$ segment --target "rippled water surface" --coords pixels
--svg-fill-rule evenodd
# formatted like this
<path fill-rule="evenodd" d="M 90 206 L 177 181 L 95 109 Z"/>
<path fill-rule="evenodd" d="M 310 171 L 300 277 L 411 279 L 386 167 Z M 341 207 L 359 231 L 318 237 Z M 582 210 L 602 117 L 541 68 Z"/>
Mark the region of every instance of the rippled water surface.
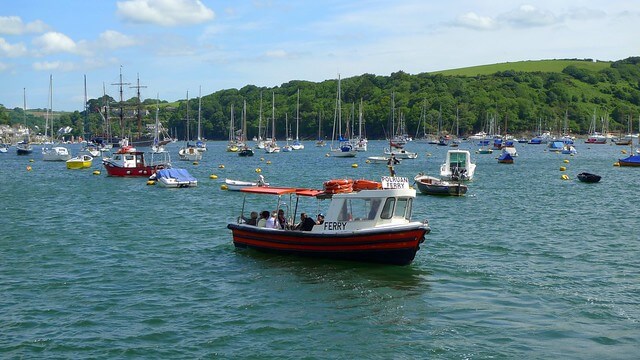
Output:
<path fill-rule="evenodd" d="M 13 149 L 0 156 L 0 358 L 258 358 L 501 359 L 530 358 L 633 359 L 640 347 L 640 236 L 638 232 L 640 169 L 613 167 L 625 146 L 577 144 L 578 154 L 572 157 L 545 151 L 544 145 L 519 144 L 515 165 L 498 164 L 494 155 L 472 154 L 479 168 L 465 198 L 418 197 L 414 204 L 414 218 L 430 220 L 432 231 L 411 265 L 400 267 L 278 256 L 235 250 L 226 224 L 236 217 L 244 199 L 240 194 L 219 190 L 224 177 L 254 181 L 258 167 L 273 185 L 320 187 L 324 180 L 347 177 L 376 179 L 388 172 L 385 165 L 366 164 L 366 156 L 381 155 L 385 142 L 371 142 L 370 151 L 350 160 L 326 157 L 327 148 L 317 148 L 309 141 L 301 152 L 257 155 L 247 159 L 224 151 L 225 144 L 213 142 L 199 165 L 174 160 L 174 166 L 185 167 L 200 181 L 196 189 L 166 189 L 146 185 L 145 179 L 121 179 L 91 174 L 101 166 L 95 160 L 93 170 L 67 170 L 63 163 L 43 162 L 37 151 L 30 157 L 18 157 Z M 420 153 L 418 159 L 405 161 L 397 167 L 398 175 L 412 178 L 420 171 L 436 176 L 447 148 L 413 142 L 406 149 Z M 581 184 L 574 177 L 583 170 L 603 176 L 599 184 Z M 177 144 L 171 152 L 177 160 Z M 475 145 L 463 144 L 473 152 Z"/>

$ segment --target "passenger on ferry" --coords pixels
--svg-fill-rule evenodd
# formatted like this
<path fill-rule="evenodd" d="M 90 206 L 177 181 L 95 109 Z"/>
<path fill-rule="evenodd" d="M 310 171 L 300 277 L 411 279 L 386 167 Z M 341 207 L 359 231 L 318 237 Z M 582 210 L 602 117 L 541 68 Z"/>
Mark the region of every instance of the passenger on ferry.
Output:
<path fill-rule="evenodd" d="M 301 213 L 301 219 L 300 223 L 296 226 L 296 230 L 306 231 L 310 231 L 312 230 L 314 225 L 316 225 L 316 222 L 305 213 Z"/>
<path fill-rule="evenodd" d="M 279 228 L 284 229 L 289 229 L 290 227 L 288 223 L 284 214 L 284 210 L 283 209 L 279 209 L 277 215 L 277 219 L 279 226 Z"/>
<path fill-rule="evenodd" d="M 276 211 L 274 211 L 270 214 L 272 215 L 267 219 L 265 228 L 269 228 L 276 229 L 280 228 L 277 217 L 278 215 Z"/>
<path fill-rule="evenodd" d="M 256 226 L 258 223 L 258 213 L 254 211 L 252 211 L 250 215 L 250 219 L 246 220 L 246 224 Z"/>
<path fill-rule="evenodd" d="M 269 217 L 269 211 L 268 211 L 265 210 L 260 213 L 260 218 L 257 223 L 257 226 L 260 227 L 266 227 L 266 224 Z"/>
<path fill-rule="evenodd" d="M 316 224 L 319 225 L 324 223 L 324 215 L 321 213 L 317 215 L 317 217 Z"/>

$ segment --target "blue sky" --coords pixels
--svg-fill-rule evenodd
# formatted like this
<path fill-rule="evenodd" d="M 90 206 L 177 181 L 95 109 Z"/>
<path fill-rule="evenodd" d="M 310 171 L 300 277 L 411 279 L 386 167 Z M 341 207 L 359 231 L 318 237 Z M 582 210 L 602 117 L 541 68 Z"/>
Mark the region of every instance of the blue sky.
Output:
<path fill-rule="evenodd" d="M 229 1 L 197 0 L 55 0 L 0 0 L 0 103 L 8 108 L 23 107 L 23 88 L 27 88 L 27 108 L 46 108 L 50 74 L 53 78 L 53 110 L 83 110 L 83 75 L 87 76 L 88 98 L 100 97 L 105 87 L 108 94 L 116 98 L 120 67 L 125 81 L 134 84 L 139 73 L 143 99 L 157 97 L 171 101 L 196 96 L 201 85 L 203 95 L 223 89 L 240 88 L 248 84 L 272 87 L 293 80 L 320 81 L 337 78 L 338 72 L 344 78 L 367 73 L 385 75 L 400 70 L 411 74 L 510 61 L 569 58 L 589 58 L 601 60 L 617 60 L 640 54 L 637 26 L 640 22 L 640 3 L 635 1 L 549 0 L 523 2 L 454 0 L 284 1 L 275 0 Z M 125 88 L 125 99 L 135 96 L 135 89 Z"/>

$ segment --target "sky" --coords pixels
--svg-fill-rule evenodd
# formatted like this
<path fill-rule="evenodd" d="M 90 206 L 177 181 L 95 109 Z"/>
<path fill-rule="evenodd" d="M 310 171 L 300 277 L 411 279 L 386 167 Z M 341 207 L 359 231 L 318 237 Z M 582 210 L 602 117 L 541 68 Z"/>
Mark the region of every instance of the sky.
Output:
<path fill-rule="evenodd" d="M 88 99 L 100 97 L 105 92 L 117 100 L 120 71 L 123 77 L 125 99 L 135 96 L 138 78 L 142 99 L 153 98 L 170 101 L 191 98 L 221 90 L 251 85 L 273 87 L 293 80 L 322 81 L 340 76 L 346 78 L 366 73 L 387 76 L 398 70 L 413 74 L 489 64 L 528 60 L 577 58 L 613 61 L 640 55 L 640 39 L 637 28 L 640 23 L 640 2 L 633 0 L 545 0 L 522 2 L 498 0 L 360 0 L 356 1 L 312 0 L 283 1 L 277 0 L 222 1 L 218 0 L 20 0 L 0 0 L 0 103 L 7 108 L 24 107 L 25 92 L 27 108 L 51 108 L 55 111 L 84 110 L 84 75 L 87 80 Z M 52 101 L 49 106 L 50 77 L 52 81 Z"/>

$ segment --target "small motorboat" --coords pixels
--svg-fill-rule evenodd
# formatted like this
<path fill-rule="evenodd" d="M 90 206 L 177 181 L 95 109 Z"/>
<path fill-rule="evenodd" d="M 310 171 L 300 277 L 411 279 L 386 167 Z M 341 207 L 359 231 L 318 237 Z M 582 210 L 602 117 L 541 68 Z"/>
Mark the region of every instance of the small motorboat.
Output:
<path fill-rule="evenodd" d="M 579 174 L 578 173 L 577 177 L 579 181 L 589 183 L 596 183 L 600 181 L 601 180 L 601 176 L 595 174 L 584 172 L 583 172 Z"/>
<path fill-rule="evenodd" d="M 389 162 L 390 156 L 371 156 L 367 158 L 367 162 L 369 163 L 380 164 L 388 164 Z M 401 163 L 401 159 L 397 158 L 396 157 L 397 162 L 395 162 L 395 165 Z"/>
<path fill-rule="evenodd" d="M 268 187 L 270 183 L 267 183 L 262 175 L 259 175 L 259 178 L 257 182 L 243 181 L 239 180 L 225 179 L 225 183 L 227 190 L 234 191 L 240 191 L 244 188 L 251 187 Z"/>
<path fill-rule="evenodd" d="M 514 163 L 514 159 L 513 158 L 509 152 L 502 152 L 500 156 L 498 158 L 498 163 L 508 164 L 512 164 Z"/>
<path fill-rule="evenodd" d="M 424 194 L 429 195 L 459 196 L 466 194 L 468 188 L 465 184 L 458 182 L 451 182 L 442 180 L 436 177 L 426 175 L 422 174 L 418 174 L 414 179 L 419 191 Z"/>
<path fill-rule="evenodd" d="M 619 162 L 619 166 L 634 167 L 640 167 L 640 155 L 632 155 L 628 157 L 623 159 L 619 159 L 618 164 Z"/>
<path fill-rule="evenodd" d="M 149 177 L 150 180 L 154 180 L 162 187 L 174 188 L 197 187 L 197 179 L 192 176 L 186 169 L 176 168 L 160 169 L 155 173 Z"/>
<path fill-rule="evenodd" d="M 453 150 L 448 150 L 445 161 L 440 168 L 440 177 L 446 180 L 457 180 L 468 181 L 472 180 L 476 169 L 476 164 L 471 162 L 471 156 L 468 150 L 457 149 Z"/>
<path fill-rule="evenodd" d="M 90 168 L 92 165 L 93 157 L 89 155 L 85 154 L 82 154 L 75 157 L 66 160 L 66 167 L 69 169 L 79 169 Z"/>

